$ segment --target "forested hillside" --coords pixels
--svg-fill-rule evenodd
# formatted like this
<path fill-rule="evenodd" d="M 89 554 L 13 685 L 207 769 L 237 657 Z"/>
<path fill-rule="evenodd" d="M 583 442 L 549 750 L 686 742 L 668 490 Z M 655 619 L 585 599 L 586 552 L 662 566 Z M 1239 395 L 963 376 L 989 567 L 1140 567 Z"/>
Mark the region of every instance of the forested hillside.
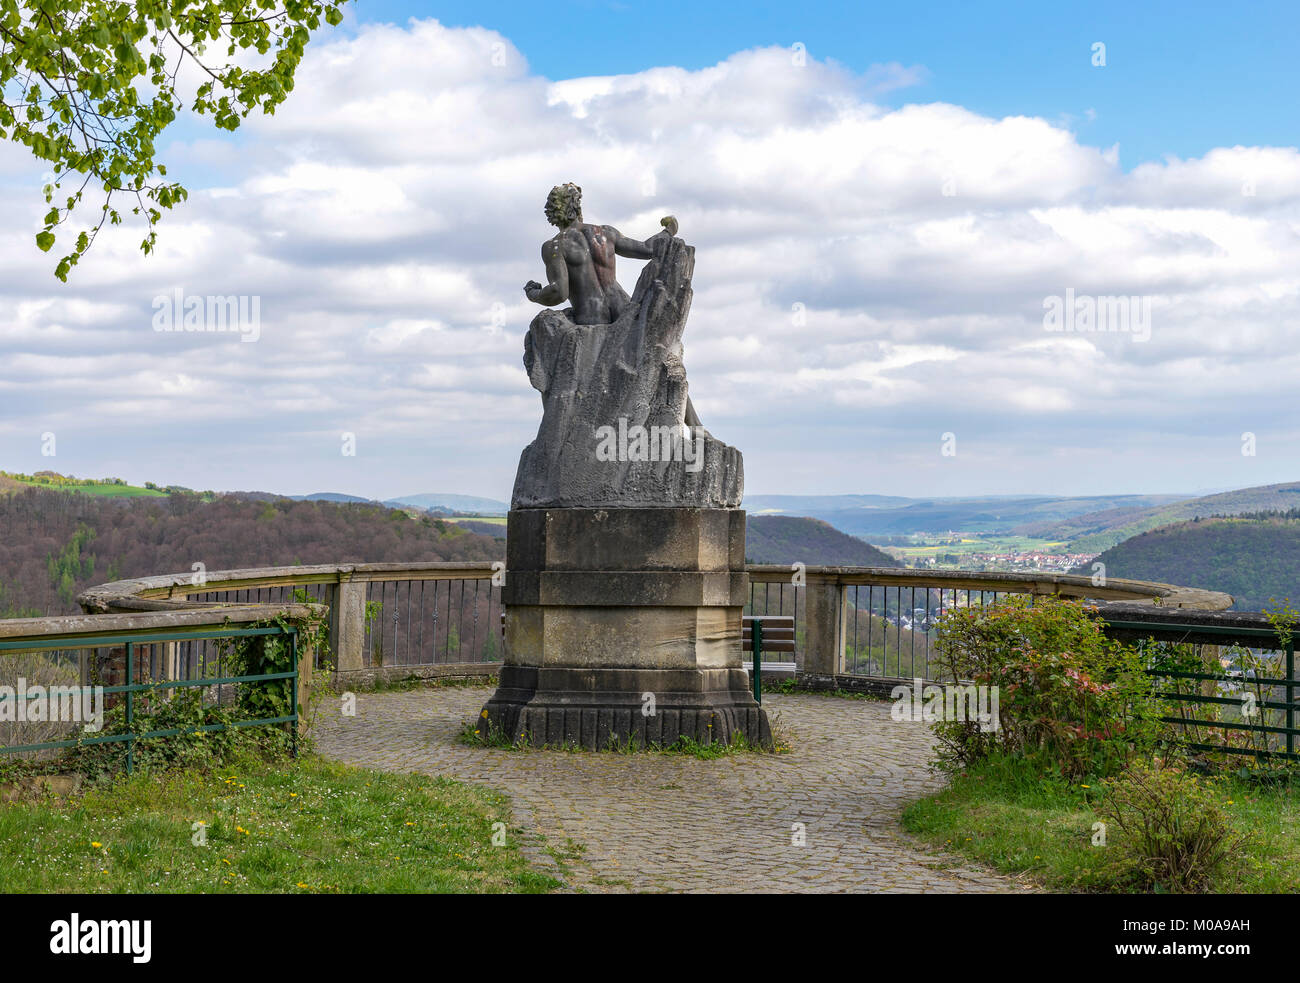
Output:
<path fill-rule="evenodd" d="M 31 489 L 0 497 L 0 617 L 39 616 L 78 612 L 74 596 L 87 586 L 123 578 L 190 571 L 200 561 L 211 571 L 251 566 L 325 563 L 490 560 L 504 559 L 503 542 L 430 518 L 412 519 L 407 513 L 378 506 L 285 500 L 254 502 L 225 497 L 207 503 L 192 495 L 173 495 L 163 498 L 113 499 L 42 489 Z"/>
<path fill-rule="evenodd" d="M 899 567 L 898 561 L 862 540 L 841 532 L 826 522 L 810 518 L 775 516 L 748 516 L 747 521 L 746 557 L 749 562 L 786 564 L 800 562 L 810 565 L 829 565 Z"/>
<path fill-rule="evenodd" d="M 745 503 L 752 515 L 771 508 L 785 514 L 818 518 L 851 535 L 868 538 L 921 533 L 939 533 L 951 530 L 983 534 L 1006 533 L 1028 523 L 1051 525 L 1082 515 L 1117 509 L 1132 514 L 1178 501 L 1188 496 L 1170 495 L 1120 495 L 1067 498 L 1047 496 L 987 496 L 967 498 L 905 499 L 871 495 L 855 496 L 750 496 Z"/>
<path fill-rule="evenodd" d="M 1258 514 L 1253 517 L 1207 518 L 1171 525 L 1137 535 L 1101 553 L 1097 560 L 1105 564 L 1107 576 L 1143 579 L 1216 590 L 1233 595 L 1236 610 L 1260 611 L 1272 599 L 1300 602 L 1300 510 L 1283 513 Z M 1091 565 L 1076 572 L 1090 573 Z"/>
<path fill-rule="evenodd" d="M 1016 527 L 1015 532 L 1029 536 L 1068 540 L 1070 552 L 1087 553 L 1105 550 L 1141 533 L 1185 520 L 1215 516 L 1234 516 L 1266 510 L 1280 512 L 1300 506 L 1300 483 L 1293 482 L 1233 490 L 1145 509 L 1115 509 L 1082 515 L 1067 520 L 1044 523 L 1030 523 Z"/>

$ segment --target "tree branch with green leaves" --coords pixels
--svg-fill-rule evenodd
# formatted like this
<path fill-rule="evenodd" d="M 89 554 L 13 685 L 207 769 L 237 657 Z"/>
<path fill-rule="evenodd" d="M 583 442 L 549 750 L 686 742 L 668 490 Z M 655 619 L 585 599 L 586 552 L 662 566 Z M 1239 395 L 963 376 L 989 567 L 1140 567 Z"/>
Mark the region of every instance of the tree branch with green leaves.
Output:
<path fill-rule="evenodd" d="M 55 275 L 62 281 L 91 247 L 104 224 L 121 225 L 123 209 L 144 220 L 147 232 L 140 246 L 147 255 L 155 248 L 162 211 L 186 200 L 188 191 L 167 177 L 167 168 L 157 157 L 157 139 L 185 107 L 178 90 L 178 74 L 189 64 L 202 78 L 189 109 L 231 132 L 255 109 L 271 115 L 290 93 L 307 44 L 321 23 L 340 24 L 343 0 L 0 0 L 0 137 L 25 145 L 36 158 L 49 164 L 52 178 L 43 189 L 48 210 L 35 244 L 47 253 L 69 233 L 64 229 L 87 193 L 100 207 L 89 226 L 79 231 L 56 266 Z M 240 53 L 273 54 L 268 67 L 255 69 L 235 63 Z"/>

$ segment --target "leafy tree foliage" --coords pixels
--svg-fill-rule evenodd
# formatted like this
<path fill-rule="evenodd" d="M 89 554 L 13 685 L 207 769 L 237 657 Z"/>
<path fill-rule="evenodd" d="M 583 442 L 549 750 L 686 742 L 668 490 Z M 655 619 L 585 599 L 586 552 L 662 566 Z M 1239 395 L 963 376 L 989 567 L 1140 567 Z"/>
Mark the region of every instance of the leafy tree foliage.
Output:
<path fill-rule="evenodd" d="M 902 567 L 901 563 L 864 541 L 841 532 L 822 520 L 789 516 L 750 516 L 747 520 L 746 556 L 750 562 L 786 564 L 799 561 L 806 564 L 890 567 Z"/>
<path fill-rule="evenodd" d="M 1271 599 L 1300 599 L 1300 510 L 1282 512 L 1259 512 L 1230 517 L 1211 517 L 1175 524 L 1134 536 L 1099 555 L 1108 576 L 1150 580 L 1221 591 L 1233 595 L 1235 610 L 1262 611 Z M 1090 572 L 1082 566 L 1077 572 Z"/>
<path fill-rule="evenodd" d="M 70 606 L 74 603 L 77 590 L 77 583 L 91 577 L 94 571 L 95 559 L 94 555 L 84 555 L 82 551 L 86 545 L 93 537 L 93 530 L 80 523 L 71 538 L 61 551 L 49 556 L 47 563 L 50 581 L 60 601 L 65 605 Z"/>
<path fill-rule="evenodd" d="M 504 559 L 504 541 L 463 531 L 433 518 L 410 519 L 405 513 L 380 506 L 277 500 L 269 502 L 244 501 L 226 495 L 206 504 L 198 496 L 181 494 L 163 498 L 114 499 L 42 489 L 29 489 L 0 498 L 0 617 L 39 616 L 77 613 L 75 595 L 89 586 L 117 579 L 190 571 L 194 562 L 203 562 L 209 571 L 257 566 L 357 562 L 476 561 Z"/>
<path fill-rule="evenodd" d="M 187 199 L 187 189 L 167 178 L 166 165 L 156 158 L 158 137 L 184 107 L 177 75 L 187 65 L 202 75 L 190 107 L 196 114 L 211 116 L 217 128 L 233 131 L 256 108 L 269 115 L 288 97 L 308 40 L 321 23 L 340 24 L 344 0 L 99 0 L 0 0 L 0 136 L 25 145 L 39 159 L 49 163 L 53 179 L 43 187 L 49 209 L 35 243 L 44 252 L 53 248 L 61 228 L 88 193 L 101 204 L 93 225 L 79 232 L 54 272 L 62 280 L 91 246 L 104 223 L 119 224 L 118 195 L 127 196 L 131 213 L 144 219 L 148 232 L 140 246 L 146 254 L 154 249 L 161 212 Z M 249 67 L 257 55 L 268 66 Z"/>

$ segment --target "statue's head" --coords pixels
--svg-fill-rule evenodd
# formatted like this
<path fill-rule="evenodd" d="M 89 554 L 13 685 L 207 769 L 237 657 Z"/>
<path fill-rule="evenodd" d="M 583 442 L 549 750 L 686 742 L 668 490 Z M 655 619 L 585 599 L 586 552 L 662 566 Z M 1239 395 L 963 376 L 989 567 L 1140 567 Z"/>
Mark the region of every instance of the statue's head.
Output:
<path fill-rule="evenodd" d="M 566 183 L 554 187 L 549 193 L 544 210 L 548 222 L 562 229 L 582 220 L 581 203 L 581 188 L 573 183 Z"/>

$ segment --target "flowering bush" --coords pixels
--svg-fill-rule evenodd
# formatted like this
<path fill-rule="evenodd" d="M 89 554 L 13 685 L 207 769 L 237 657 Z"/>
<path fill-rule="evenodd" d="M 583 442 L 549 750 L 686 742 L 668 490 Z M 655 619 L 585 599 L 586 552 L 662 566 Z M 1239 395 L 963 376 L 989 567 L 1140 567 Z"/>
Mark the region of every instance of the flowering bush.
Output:
<path fill-rule="evenodd" d="M 1151 748 L 1158 733 L 1161 704 L 1152 696 L 1152 681 L 1137 650 L 1106 638 L 1099 623 L 1082 604 L 1055 598 L 1011 598 L 992 607 L 955 609 L 939 621 L 936 665 L 948 677 L 998 688 L 997 728 L 985 727 L 972 720 L 940 720 L 933 725 L 939 742 L 939 767 L 955 771 L 997 753 L 1030 757 L 1068 777 L 1111 774 L 1121 769 L 1136 751 Z"/>

